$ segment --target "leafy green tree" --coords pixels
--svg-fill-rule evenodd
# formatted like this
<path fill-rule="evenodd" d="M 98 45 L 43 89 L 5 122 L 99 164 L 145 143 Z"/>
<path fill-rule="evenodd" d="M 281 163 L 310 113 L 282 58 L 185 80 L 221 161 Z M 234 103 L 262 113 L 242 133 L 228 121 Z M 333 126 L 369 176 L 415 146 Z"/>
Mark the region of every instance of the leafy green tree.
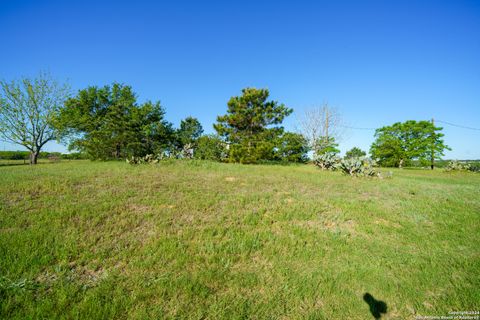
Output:
<path fill-rule="evenodd" d="M 192 117 L 188 117 L 182 120 L 180 124 L 180 128 L 178 129 L 177 134 L 179 140 L 182 145 L 190 144 L 194 144 L 197 140 L 203 133 L 203 129 L 200 123 L 197 118 Z"/>
<path fill-rule="evenodd" d="M 26 148 L 30 153 L 30 164 L 37 164 L 37 160 L 42 149 L 47 142 L 54 140 L 58 140 L 61 136 L 61 132 L 55 128 L 55 120 L 64 102 L 69 96 L 69 86 L 58 83 L 47 74 L 42 73 L 34 79 L 24 78 L 19 81 L 0 81 L 0 138 L 8 142 L 20 145 Z"/>
<path fill-rule="evenodd" d="M 450 150 L 450 148 L 446 145 L 442 139 L 444 135 L 440 132 L 443 128 L 434 126 L 433 122 L 427 121 L 418 121 L 410 120 L 402 123 L 398 122 L 390 126 L 387 126 L 377 129 L 375 133 L 375 140 L 371 147 L 370 152 L 373 158 L 378 160 L 379 164 L 383 166 L 396 166 L 400 167 L 410 165 L 414 159 L 424 163 L 432 162 L 433 159 L 440 159 L 444 154 L 444 150 Z"/>
<path fill-rule="evenodd" d="M 226 150 L 226 144 L 219 136 L 215 135 L 204 135 L 199 137 L 197 141 L 197 145 L 194 151 L 194 158 L 204 160 L 223 161 L 226 157 L 227 148 Z"/>
<path fill-rule="evenodd" d="M 222 116 L 217 117 L 217 123 L 213 126 L 217 132 L 229 145 L 229 161 L 233 162 L 250 163 L 254 163 L 260 160 L 272 160 L 274 157 L 275 140 L 283 133 L 283 127 L 275 125 L 281 124 L 284 118 L 292 113 L 293 110 L 275 101 L 267 101 L 270 92 L 266 89 L 247 88 L 242 90 L 242 95 L 231 98 L 227 103 L 228 107 L 227 114 Z"/>
<path fill-rule="evenodd" d="M 173 146 L 175 134 L 172 124 L 164 120 L 165 112 L 158 101 L 157 103 L 147 102 L 141 105 L 137 105 L 136 96 L 131 87 L 115 83 L 113 85 L 100 88 L 93 86 L 79 91 L 76 97 L 67 100 L 59 118 L 58 126 L 68 134 L 71 150 L 78 150 L 84 152 L 92 159 L 117 159 L 129 156 L 140 156 L 150 153 L 157 153 L 167 151 Z"/>
<path fill-rule="evenodd" d="M 364 157 L 366 156 L 366 152 L 357 147 L 353 147 L 352 149 L 346 152 L 345 159 L 355 158 L 359 158 Z"/>
<path fill-rule="evenodd" d="M 180 122 L 180 127 L 176 133 L 177 142 L 176 140 L 178 152 L 183 156 L 189 158 L 193 157 L 194 150 L 197 144 L 197 141 L 202 134 L 203 133 L 203 129 L 198 119 L 192 117 L 188 117 Z"/>
<path fill-rule="evenodd" d="M 331 136 L 327 137 L 324 136 L 320 137 L 316 145 L 317 150 L 316 151 L 316 155 L 320 155 L 327 154 L 337 155 L 341 151 L 338 149 L 338 145 L 335 141 L 335 138 Z"/>
<path fill-rule="evenodd" d="M 303 163 L 308 161 L 308 156 L 307 154 L 309 150 L 308 142 L 303 135 L 296 133 L 289 132 L 285 132 L 282 136 L 278 138 L 278 143 L 277 143 L 275 152 L 277 160 L 288 162 L 301 162 Z"/>

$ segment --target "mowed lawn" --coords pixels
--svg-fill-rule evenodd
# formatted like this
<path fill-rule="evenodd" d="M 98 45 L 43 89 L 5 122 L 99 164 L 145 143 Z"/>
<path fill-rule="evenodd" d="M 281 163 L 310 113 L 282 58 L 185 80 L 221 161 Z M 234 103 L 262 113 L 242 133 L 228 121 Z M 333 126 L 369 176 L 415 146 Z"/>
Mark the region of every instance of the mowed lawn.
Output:
<path fill-rule="evenodd" d="M 153 165 L 132 166 L 122 162 L 69 161 L 35 166 L 0 166 L 0 318 L 135 319 L 371 319 L 381 311 L 383 319 L 412 319 L 417 315 L 447 315 L 451 311 L 480 310 L 480 174 L 421 170 L 394 170 L 392 179 L 371 179 L 353 178 L 334 172 L 323 172 L 310 165 L 287 166 L 273 165 L 240 165 L 193 161 L 176 161 Z M 367 303 L 363 296 L 367 293 L 372 296 Z"/>

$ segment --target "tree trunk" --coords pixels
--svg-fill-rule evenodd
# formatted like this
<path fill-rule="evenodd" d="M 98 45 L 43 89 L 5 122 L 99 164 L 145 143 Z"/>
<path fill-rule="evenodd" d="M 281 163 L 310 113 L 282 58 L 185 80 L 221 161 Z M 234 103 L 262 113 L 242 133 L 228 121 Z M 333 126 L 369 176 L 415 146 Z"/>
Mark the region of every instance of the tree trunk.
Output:
<path fill-rule="evenodd" d="M 30 165 L 35 165 L 37 164 L 37 160 L 38 158 L 39 152 L 31 152 L 30 155 Z"/>
<path fill-rule="evenodd" d="M 116 146 L 115 154 L 115 158 L 118 159 L 120 158 L 120 146 L 118 143 Z"/>
<path fill-rule="evenodd" d="M 431 170 L 434 170 L 435 152 L 435 132 L 434 121 L 433 117 L 431 121 L 432 125 L 432 131 L 433 129 L 432 136 L 433 138 L 432 141 L 431 160 Z"/>

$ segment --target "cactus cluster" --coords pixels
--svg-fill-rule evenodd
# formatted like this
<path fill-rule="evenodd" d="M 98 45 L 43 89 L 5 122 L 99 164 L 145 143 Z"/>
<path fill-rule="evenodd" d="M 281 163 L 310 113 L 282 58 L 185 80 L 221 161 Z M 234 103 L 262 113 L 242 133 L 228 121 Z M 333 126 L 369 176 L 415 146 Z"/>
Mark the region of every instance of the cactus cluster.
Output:
<path fill-rule="evenodd" d="M 374 177 L 379 176 L 379 172 L 375 168 L 375 161 L 368 158 L 351 158 L 347 159 L 344 159 L 339 163 L 338 168 L 342 172 L 351 176 Z"/>
<path fill-rule="evenodd" d="M 338 166 L 340 162 L 341 161 L 339 157 L 337 157 L 335 153 L 327 152 L 327 153 L 316 155 L 314 159 L 314 164 L 323 170 L 329 170 L 333 171 L 337 170 Z"/>
<path fill-rule="evenodd" d="M 162 157 L 151 154 L 147 154 L 146 156 L 142 157 L 138 157 L 132 156 L 129 160 L 127 157 L 126 162 L 132 165 L 145 164 L 154 164 L 158 163 L 161 159 L 161 158 Z"/>
<path fill-rule="evenodd" d="M 362 157 L 349 158 L 345 159 L 341 159 L 332 153 L 327 153 L 320 155 L 316 156 L 314 160 L 314 164 L 323 170 L 327 170 L 334 171 L 338 170 L 346 174 L 351 176 L 366 177 L 380 177 L 380 173 L 375 169 L 376 163 L 374 160 L 368 158 Z"/>
<path fill-rule="evenodd" d="M 445 168 L 445 171 L 465 171 L 480 172 L 480 165 L 476 162 L 471 163 L 454 160 L 455 161 L 450 161 Z"/>

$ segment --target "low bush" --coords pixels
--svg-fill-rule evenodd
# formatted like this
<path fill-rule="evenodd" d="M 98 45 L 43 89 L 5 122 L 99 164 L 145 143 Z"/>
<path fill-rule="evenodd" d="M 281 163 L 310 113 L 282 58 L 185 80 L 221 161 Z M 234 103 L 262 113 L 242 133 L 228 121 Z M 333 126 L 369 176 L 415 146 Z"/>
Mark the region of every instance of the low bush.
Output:
<path fill-rule="evenodd" d="M 30 153 L 29 151 L 0 151 L 0 159 L 7 160 L 20 160 L 29 159 Z M 43 151 L 39 156 L 39 158 L 42 158 L 44 155 Z"/>
<path fill-rule="evenodd" d="M 473 163 L 469 163 L 469 169 L 470 171 L 479 173 L 480 171 L 480 162 L 471 162 Z"/>
<path fill-rule="evenodd" d="M 83 160 L 88 159 L 88 156 L 86 154 L 79 152 L 73 152 L 71 153 L 61 154 L 61 159 L 70 160 Z"/>

